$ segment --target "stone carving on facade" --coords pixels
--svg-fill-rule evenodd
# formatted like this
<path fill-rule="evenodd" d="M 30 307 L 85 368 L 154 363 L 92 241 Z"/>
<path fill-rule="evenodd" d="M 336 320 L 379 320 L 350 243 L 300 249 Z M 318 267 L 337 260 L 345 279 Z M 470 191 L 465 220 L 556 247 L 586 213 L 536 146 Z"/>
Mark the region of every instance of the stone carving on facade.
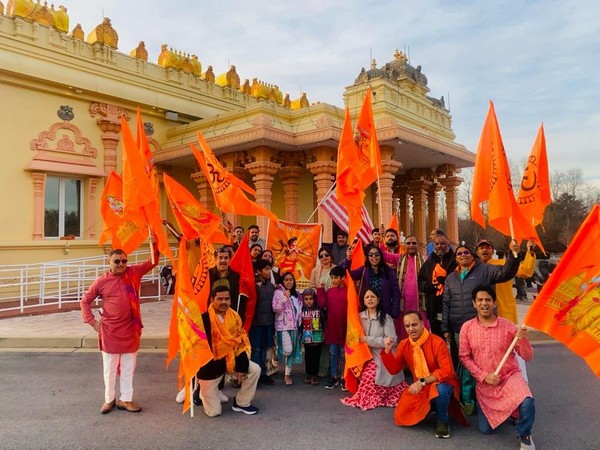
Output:
<path fill-rule="evenodd" d="M 72 38 L 83 42 L 85 37 L 81 24 L 78 23 L 73 29 L 71 33 Z"/>
<path fill-rule="evenodd" d="M 4 15 L 5 9 L 4 5 L 1 0 L 0 3 L 0 15 Z"/>
<path fill-rule="evenodd" d="M 144 122 L 143 125 L 144 130 L 144 134 L 147 136 L 152 136 L 154 133 L 154 127 L 152 122 Z"/>
<path fill-rule="evenodd" d="M 215 83 L 215 76 L 212 65 L 209 65 L 205 73 L 202 74 L 201 78 L 202 78 L 206 81 L 211 83 Z"/>
<path fill-rule="evenodd" d="M 31 150 L 42 152 L 51 152 L 63 154 L 67 153 L 78 154 L 86 158 L 97 158 L 97 150 L 92 145 L 89 139 L 83 137 L 79 128 L 73 124 L 68 122 L 54 123 L 48 131 L 44 131 L 39 134 L 37 139 L 32 140 L 30 144 Z M 62 133 L 59 138 L 59 133 Z"/>
<path fill-rule="evenodd" d="M 128 122 L 131 119 L 128 111 L 118 106 L 110 104 L 104 103 L 92 103 L 89 110 L 92 117 L 101 116 L 96 120 L 105 120 L 120 125 L 120 117 L 123 115 Z"/>
<path fill-rule="evenodd" d="M 166 43 L 161 46 L 161 53 L 159 54 L 157 64 L 162 67 L 169 69 L 176 69 L 184 72 L 193 74 L 199 77 L 202 75 L 202 66 L 196 55 L 192 55 L 186 54 L 168 47 Z"/>
<path fill-rule="evenodd" d="M 65 121 L 69 121 L 73 120 L 74 116 L 73 109 L 71 106 L 65 105 L 61 105 L 58 111 L 57 112 L 58 117 L 63 120 Z"/>
<path fill-rule="evenodd" d="M 144 61 L 148 61 L 148 53 L 145 47 L 145 42 L 140 40 L 138 46 L 129 53 L 130 56 Z"/>
<path fill-rule="evenodd" d="M 92 44 L 98 43 L 114 49 L 118 49 L 118 34 L 114 28 L 112 27 L 110 18 L 106 17 L 101 24 L 95 27 L 86 39 L 87 43 Z"/>
<path fill-rule="evenodd" d="M 291 102 L 289 93 L 286 93 L 286 94 L 283 101 L 283 106 L 288 109 L 291 109 Z"/>
<path fill-rule="evenodd" d="M 37 0 L 37 2 L 30 0 L 9 0 L 7 4 L 6 14 L 11 17 L 20 17 L 24 19 L 42 24 L 56 29 L 67 34 L 69 23 L 69 19 L 66 8 L 61 5 L 56 10 L 53 3 L 49 9 L 46 0 L 43 5 Z M 4 8 L 2 5 L 2 14 L 4 14 Z"/>
<path fill-rule="evenodd" d="M 223 87 L 227 86 L 233 89 L 240 90 L 240 78 L 236 71 L 236 65 L 231 65 L 228 71 L 217 76 L 215 80 L 215 84 L 219 86 Z"/>
<path fill-rule="evenodd" d="M 272 101 L 279 104 L 283 104 L 283 95 L 278 86 L 269 84 L 257 79 L 258 78 L 253 78 L 251 89 L 251 95 L 258 99 L 263 99 L 267 100 Z"/>
<path fill-rule="evenodd" d="M 249 80 L 250 79 L 245 79 L 245 80 L 244 84 L 240 87 L 240 91 L 244 93 L 244 94 L 251 95 L 251 86 Z"/>
<path fill-rule="evenodd" d="M 302 94 L 301 92 L 301 97 L 297 99 L 291 101 L 291 106 L 289 107 L 293 110 L 296 110 L 308 107 L 310 106 L 310 104 L 307 98 L 307 94 L 303 92 Z"/>

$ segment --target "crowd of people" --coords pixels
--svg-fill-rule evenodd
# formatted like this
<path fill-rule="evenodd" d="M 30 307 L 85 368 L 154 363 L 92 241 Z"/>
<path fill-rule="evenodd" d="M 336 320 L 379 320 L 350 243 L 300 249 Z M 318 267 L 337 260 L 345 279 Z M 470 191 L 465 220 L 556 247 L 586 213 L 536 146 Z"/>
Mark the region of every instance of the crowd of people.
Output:
<path fill-rule="evenodd" d="M 258 384 L 268 386 L 276 383 L 271 372 L 274 357 L 282 368 L 284 385 L 293 386 L 292 367 L 304 363 L 304 383 L 317 387 L 325 377 L 324 388 L 348 390 L 344 377 L 348 318 L 348 284 L 354 283 L 360 304 L 359 319 L 363 330 L 359 340 L 367 345 L 372 358 L 355 371 L 359 386 L 341 400 L 344 405 L 367 410 L 379 407 L 395 407 L 394 420 L 397 426 L 411 426 L 425 419 L 432 410 L 436 415 L 435 437 L 450 438 L 450 418 L 466 425 L 465 415 L 477 414 L 479 430 L 487 435 L 508 419 L 514 421 L 521 448 L 534 448 L 531 431 L 535 417 L 535 404 L 527 382 L 525 363 L 534 355 L 525 330 L 517 328 L 516 302 L 512 289 L 513 277 L 530 277 L 535 260 L 534 243 L 528 241 L 526 252 L 520 253 L 518 244 L 513 241 L 504 259 L 493 259 L 494 245 L 488 240 L 480 240 L 473 249 L 463 244 L 452 245 L 441 229 L 432 231 L 430 243 L 421 246 L 414 235 L 405 237 L 393 229 L 374 228 L 371 241 L 357 253 L 344 230 L 337 233 L 334 244 L 320 247 L 307 289 L 299 289 L 294 269 L 277 267 L 271 249 L 266 248 L 257 225 L 248 228 L 248 244 L 254 267 L 256 298 L 252 323 L 247 334 L 242 325 L 247 315 L 248 298 L 240 292 L 240 274 L 230 268 L 230 259 L 242 244 L 245 231 L 241 226 L 232 231 L 233 243 L 215 250 L 215 266 L 209 270 L 211 292 L 209 308 L 202 319 L 214 358 L 197 372 L 193 400 L 210 417 L 218 416 L 229 399 L 222 391 L 226 380 L 239 389 L 232 403 L 232 411 L 256 415 L 258 408 L 252 405 Z M 100 413 L 107 414 L 116 406 L 134 413 L 142 409 L 133 402 L 133 377 L 142 324 L 137 293 L 141 276 L 156 265 L 150 262 L 128 266 L 125 252 L 112 250 L 109 271 L 93 283 L 80 302 L 84 320 L 98 331 L 104 366 L 105 400 Z M 97 321 L 90 306 L 98 296 L 103 302 L 102 317 Z M 118 365 L 120 369 L 120 399 L 116 402 L 115 387 Z M 517 343 L 504 364 L 499 364 L 514 338 Z M 364 260 L 352 262 L 358 253 Z M 184 390 L 176 398 L 183 403 Z"/>

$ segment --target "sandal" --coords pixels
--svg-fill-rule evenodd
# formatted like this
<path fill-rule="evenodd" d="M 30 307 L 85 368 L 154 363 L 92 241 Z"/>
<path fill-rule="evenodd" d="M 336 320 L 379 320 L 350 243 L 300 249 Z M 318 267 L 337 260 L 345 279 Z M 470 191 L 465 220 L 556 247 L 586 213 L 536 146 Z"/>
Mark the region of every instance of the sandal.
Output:
<path fill-rule="evenodd" d="M 310 376 L 306 376 L 304 380 L 304 383 L 307 384 L 311 384 L 311 382 L 312 378 Z"/>
<path fill-rule="evenodd" d="M 285 375 L 284 380 L 286 386 L 291 386 L 293 384 L 291 376 L 287 375 Z"/>
<path fill-rule="evenodd" d="M 316 377 L 312 377 L 311 381 L 311 385 L 315 386 L 319 384 L 319 379 Z"/>

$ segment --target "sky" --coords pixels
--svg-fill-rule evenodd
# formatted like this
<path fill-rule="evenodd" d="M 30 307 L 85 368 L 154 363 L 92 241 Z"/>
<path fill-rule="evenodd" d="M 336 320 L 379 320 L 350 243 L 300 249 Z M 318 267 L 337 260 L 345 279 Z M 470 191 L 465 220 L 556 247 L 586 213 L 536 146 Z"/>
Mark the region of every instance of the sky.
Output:
<path fill-rule="evenodd" d="M 293 99 L 305 91 L 310 102 L 324 102 L 343 107 L 344 88 L 353 84 L 362 67 L 369 68 L 371 55 L 379 67 L 392 60 L 395 49 L 408 52 L 412 66 L 421 65 L 433 97 L 444 96 L 452 116 L 452 125 L 457 141 L 475 153 L 490 99 L 494 102 L 507 156 L 511 162 L 523 164 L 530 152 L 540 124 L 544 122 L 550 171 L 582 168 L 585 181 L 600 185 L 600 2 L 593 0 L 462 1 L 454 0 L 389 1 L 321 0 L 286 1 L 180 0 L 171 2 L 148 0 L 62 0 L 70 15 L 70 29 L 80 22 L 86 35 L 107 16 L 119 35 L 119 52 L 128 53 L 143 39 L 151 62 L 156 62 L 162 44 L 199 57 L 204 70 L 211 64 L 216 75 L 225 72 L 234 63 L 241 80 L 256 78 L 278 86 Z"/>

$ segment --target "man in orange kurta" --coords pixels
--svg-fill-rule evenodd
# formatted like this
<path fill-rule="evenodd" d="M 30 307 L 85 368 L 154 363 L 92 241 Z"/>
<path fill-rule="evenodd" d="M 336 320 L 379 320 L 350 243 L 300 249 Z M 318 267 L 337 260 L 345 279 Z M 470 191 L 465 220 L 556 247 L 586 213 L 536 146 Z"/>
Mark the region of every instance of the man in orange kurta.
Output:
<path fill-rule="evenodd" d="M 386 338 L 384 352 L 380 353 L 384 365 L 391 374 L 397 373 L 407 365 L 416 381 L 405 389 L 395 410 L 394 419 L 396 425 L 403 426 L 412 426 L 424 419 L 430 411 L 430 402 L 435 401 L 437 415 L 436 438 L 450 438 L 449 419 L 449 413 L 456 420 L 465 425 L 467 424 L 459 402 L 459 383 L 455 373 L 448 348 L 446 342 L 438 336 L 429 333 L 425 326 L 420 312 L 411 311 L 405 313 L 403 320 L 405 328 L 409 337 L 399 343 L 395 355 L 391 351 L 394 343 L 392 338 Z"/>

